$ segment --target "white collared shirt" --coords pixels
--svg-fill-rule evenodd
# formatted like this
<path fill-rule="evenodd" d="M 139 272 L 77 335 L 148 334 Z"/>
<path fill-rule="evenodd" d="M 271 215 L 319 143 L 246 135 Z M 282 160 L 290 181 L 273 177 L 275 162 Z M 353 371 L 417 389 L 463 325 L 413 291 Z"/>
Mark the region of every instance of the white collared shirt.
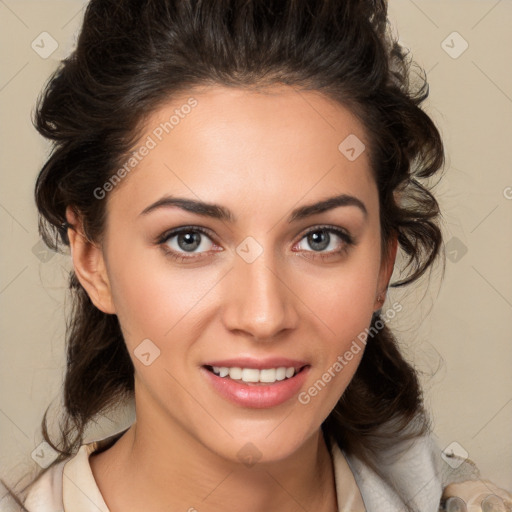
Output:
<path fill-rule="evenodd" d="M 441 460 L 441 452 L 433 439 L 428 435 L 415 440 L 403 455 L 381 468 L 387 476 L 385 481 L 359 459 L 345 454 L 336 443 L 332 443 L 332 456 L 338 507 L 339 512 L 408 512 L 407 505 L 416 511 L 427 512 L 438 512 L 443 488 L 449 482 L 461 479 L 455 476 L 461 474 L 462 470 L 455 473 L 442 466 L 445 462 Z M 96 441 L 81 446 L 76 455 L 55 465 L 48 470 L 32 485 L 24 505 L 29 512 L 110 512 L 96 483 L 89 462 L 89 456 L 96 450 L 98 445 Z M 351 471 L 353 479 L 345 478 Z"/>

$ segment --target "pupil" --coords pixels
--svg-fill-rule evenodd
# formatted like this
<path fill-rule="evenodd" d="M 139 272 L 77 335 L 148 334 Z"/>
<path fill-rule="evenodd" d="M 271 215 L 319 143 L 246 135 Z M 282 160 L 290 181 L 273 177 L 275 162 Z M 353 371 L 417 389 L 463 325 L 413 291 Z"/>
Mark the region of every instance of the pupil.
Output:
<path fill-rule="evenodd" d="M 310 242 L 312 248 L 316 249 L 321 250 L 325 249 L 329 244 L 329 234 L 324 231 L 318 231 L 309 235 Z"/>
<path fill-rule="evenodd" d="M 191 250 L 191 251 L 195 250 L 199 246 L 200 240 L 200 235 L 197 233 L 188 233 L 178 236 L 178 243 L 182 249 L 187 250 Z M 185 241 L 186 243 L 182 245 L 180 241 Z"/>

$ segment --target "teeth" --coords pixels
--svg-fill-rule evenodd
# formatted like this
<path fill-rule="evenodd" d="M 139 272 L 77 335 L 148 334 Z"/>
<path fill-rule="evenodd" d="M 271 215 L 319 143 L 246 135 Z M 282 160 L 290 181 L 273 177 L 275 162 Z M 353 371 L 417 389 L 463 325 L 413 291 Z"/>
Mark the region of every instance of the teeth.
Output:
<path fill-rule="evenodd" d="M 235 380 L 241 380 L 248 383 L 255 383 L 259 382 L 266 383 L 272 383 L 293 377 L 296 373 L 295 367 L 284 367 L 263 369 L 261 370 L 250 368 L 230 367 L 232 368 L 215 366 L 211 368 L 215 374 L 221 377 L 228 377 Z"/>
<path fill-rule="evenodd" d="M 264 369 L 259 371 L 259 380 L 260 382 L 271 383 L 276 381 L 277 380 L 276 375 L 276 369 Z"/>
<path fill-rule="evenodd" d="M 259 382 L 260 375 L 260 371 L 256 369 L 247 369 L 247 368 L 242 370 L 242 377 L 241 377 L 244 382 Z"/>
<path fill-rule="evenodd" d="M 242 379 L 242 369 L 238 367 L 231 367 L 233 368 L 229 368 L 229 377 L 232 379 L 238 380 Z"/>
<path fill-rule="evenodd" d="M 276 379 L 279 381 L 284 380 L 286 377 L 286 368 L 284 367 L 280 367 L 276 369 Z"/>

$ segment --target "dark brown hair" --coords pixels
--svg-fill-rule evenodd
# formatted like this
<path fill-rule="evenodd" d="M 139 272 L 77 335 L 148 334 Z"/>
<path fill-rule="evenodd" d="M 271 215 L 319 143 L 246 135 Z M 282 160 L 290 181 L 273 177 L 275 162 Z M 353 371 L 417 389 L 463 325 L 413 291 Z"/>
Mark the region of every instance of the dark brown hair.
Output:
<path fill-rule="evenodd" d="M 92 0 L 88 5 L 76 49 L 51 77 L 38 103 L 34 124 L 39 132 L 53 142 L 53 151 L 38 176 L 34 195 L 40 215 L 39 232 L 48 246 L 57 250 L 68 244 L 65 210 L 70 204 L 83 220 L 84 233 L 93 241 L 100 241 L 105 221 L 106 200 L 98 200 L 93 193 L 112 176 L 129 154 L 148 115 L 175 96 L 201 86 L 219 85 L 243 88 L 287 84 L 301 90 L 315 90 L 348 107 L 363 123 L 370 143 L 368 150 L 379 194 L 383 252 L 395 234 L 405 260 L 405 277 L 390 286 L 403 286 L 420 278 L 432 265 L 440 253 L 442 238 L 438 225 L 439 209 L 427 183 L 443 167 L 443 144 L 435 125 L 419 106 L 429 94 L 425 76 L 392 35 L 387 18 L 386 0 Z M 371 322 L 376 334 L 370 336 L 360 366 L 342 397 L 322 426 L 324 435 L 338 443 L 345 452 L 358 457 L 375 469 L 383 448 L 426 433 L 431 430 L 416 372 L 401 354 L 389 326 L 374 328 L 381 318 L 376 313 Z M 72 271 L 69 282 L 74 306 L 67 325 L 67 367 L 64 385 L 64 404 L 60 440 L 51 441 L 47 428 L 47 409 L 42 424 L 43 436 L 60 454 L 53 465 L 77 452 L 89 420 L 134 392 L 134 368 L 125 345 L 117 317 L 97 310 Z"/>

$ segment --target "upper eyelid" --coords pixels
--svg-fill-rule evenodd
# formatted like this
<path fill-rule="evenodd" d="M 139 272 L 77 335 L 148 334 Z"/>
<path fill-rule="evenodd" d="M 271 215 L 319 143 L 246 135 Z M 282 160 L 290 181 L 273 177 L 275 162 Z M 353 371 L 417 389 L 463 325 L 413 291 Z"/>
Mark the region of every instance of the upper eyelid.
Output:
<path fill-rule="evenodd" d="M 170 229 L 165 231 L 157 237 L 156 243 L 164 243 L 169 239 L 182 233 L 192 232 L 196 231 L 206 235 L 212 238 L 216 238 L 212 231 L 206 228 L 199 226 L 194 226 L 182 226 Z"/>
<path fill-rule="evenodd" d="M 168 230 L 158 237 L 157 243 L 165 243 L 170 239 L 184 232 L 191 232 L 196 231 L 206 235 L 217 245 L 215 234 L 210 229 L 200 226 L 189 225 L 187 226 L 181 226 Z M 336 231 L 340 231 L 354 241 L 354 237 L 349 230 L 340 226 L 336 226 L 327 224 L 318 224 L 305 229 L 306 230 L 301 231 L 301 235 L 297 242 L 301 240 L 312 232 L 324 230 L 327 231 L 334 232 L 335 235 L 340 236 Z"/>
<path fill-rule="evenodd" d="M 351 237 L 352 237 L 351 231 L 347 229 L 340 226 L 328 225 L 329 224 L 321 225 L 322 224 L 306 229 L 302 236 L 304 236 L 303 237 L 312 232 L 324 230 L 327 231 L 340 231 Z"/>

